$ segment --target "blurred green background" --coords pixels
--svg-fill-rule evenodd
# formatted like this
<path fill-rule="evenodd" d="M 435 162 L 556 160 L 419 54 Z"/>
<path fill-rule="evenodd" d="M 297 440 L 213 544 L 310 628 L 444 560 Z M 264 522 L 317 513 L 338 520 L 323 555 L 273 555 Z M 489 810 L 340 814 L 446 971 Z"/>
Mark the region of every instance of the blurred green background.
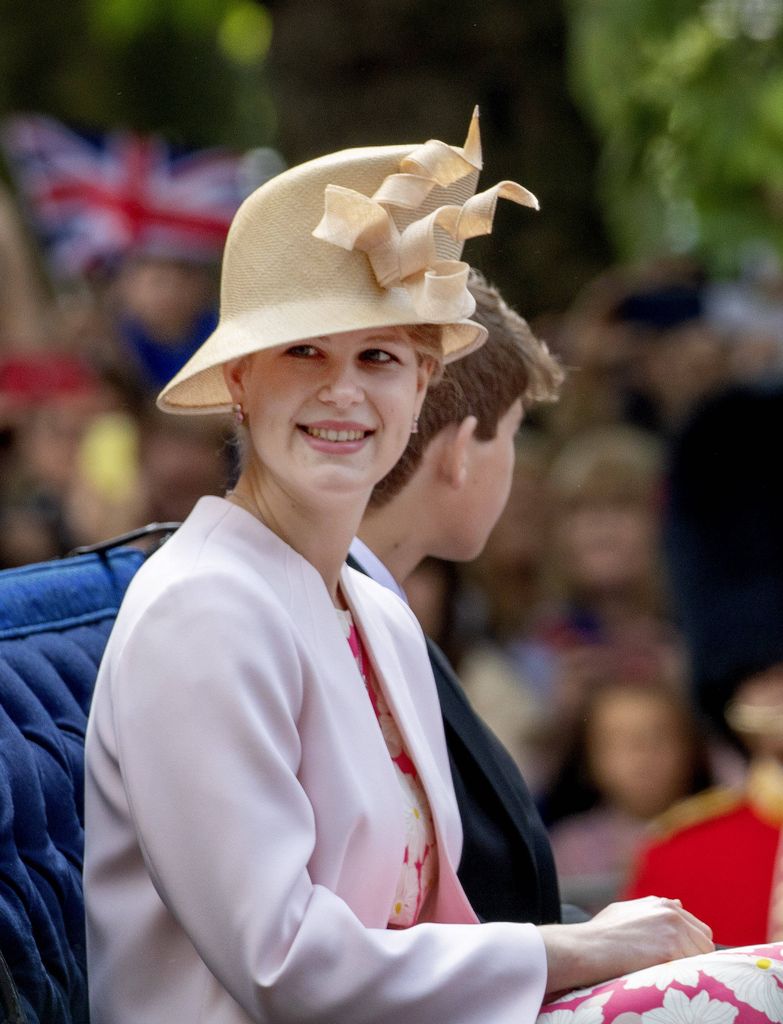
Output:
<path fill-rule="evenodd" d="M 543 210 L 538 215 L 502 210 L 491 247 L 472 241 L 469 252 L 521 310 L 531 315 L 565 308 L 583 285 L 608 265 L 682 253 L 695 256 L 714 274 L 734 274 L 752 261 L 776 260 L 783 244 L 783 0 L 269 0 L 268 4 L 237 0 L 0 0 L 0 114 L 29 109 L 98 128 L 122 125 L 192 145 L 275 146 L 289 165 L 328 150 L 358 144 L 418 141 L 434 136 L 461 143 L 474 103 L 481 107 L 487 182 L 515 177 L 538 195 Z"/>

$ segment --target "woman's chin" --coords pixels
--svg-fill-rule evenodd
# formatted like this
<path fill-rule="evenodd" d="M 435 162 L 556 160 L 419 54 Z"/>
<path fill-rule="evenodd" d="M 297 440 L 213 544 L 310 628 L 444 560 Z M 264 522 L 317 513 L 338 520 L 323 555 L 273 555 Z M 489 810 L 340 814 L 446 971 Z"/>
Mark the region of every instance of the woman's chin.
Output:
<path fill-rule="evenodd" d="M 347 466 L 323 466 L 312 473 L 305 484 L 305 489 L 313 500 L 341 504 L 350 504 L 355 501 L 363 510 L 376 483 L 374 473 L 371 478 L 367 473 L 359 472 Z"/>
<path fill-rule="evenodd" d="M 386 476 L 393 467 L 396 461 L 375 459 L 363 463 L 349 459 L 341 460 L 334 459 L 309 468 L 306 484 L 315 492 L 321 492 L 325 495 L 336 493 L 346 498 L 350 495 L 363 495 L 367 498 L 376 484 Z"/>

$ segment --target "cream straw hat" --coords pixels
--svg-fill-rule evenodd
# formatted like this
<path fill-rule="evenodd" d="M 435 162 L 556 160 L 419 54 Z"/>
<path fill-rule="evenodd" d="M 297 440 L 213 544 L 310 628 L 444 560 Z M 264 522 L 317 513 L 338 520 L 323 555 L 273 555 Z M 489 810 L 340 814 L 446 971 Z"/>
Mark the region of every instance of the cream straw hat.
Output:
<path fill-rule="evenodd" d="M 227 237 L 222 266 L 220 320 L 214 332 L 158 396 L 159 408 L 174 413 L 227 412 L 232 402 L 223 377 L 222 364 L 234 358 L 313 337 L 364 328 L 426 324 L 441 325 L 445 361 L 459 358 L 483 344 L 487 331 L 469 319 L 476 305 L 466 286 L 469 267 L 459 259 L 464 239 L 491 232 L 494 209 L 499 196 L 537 209 L 536 197 L 515 182 L 502 182 L 482 194 L 474 195 L 481 163 L 481 151 L 476 110 L 463 148 L 432 140 L 424 144 L 354 149 L 335 153 L 286 170 L 257 189 L 238 209 Z"/>

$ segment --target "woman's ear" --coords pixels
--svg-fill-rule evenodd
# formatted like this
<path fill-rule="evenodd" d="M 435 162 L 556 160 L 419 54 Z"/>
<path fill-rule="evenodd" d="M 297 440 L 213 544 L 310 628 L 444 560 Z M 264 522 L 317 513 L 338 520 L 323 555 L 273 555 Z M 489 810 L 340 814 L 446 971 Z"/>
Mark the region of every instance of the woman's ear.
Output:
<path fill-rule="evenodd" d="M 446 480 L 453 489 L 461 489 L 466 483 L 468 476 L 471 446 L 477 428 L 478 422 L 476 416 L 470 415 L 463 420 L 458 425 L 454 424 L 448 434 L 444 436 L 441 457 L 439 461 L 440 470 Z"/>
<path fill-rule="evenodd" d="M 233 403 L 243 405 L 246 395 L 245 379 L 248 362 L 248 356 L 243 356 L 224 363 L 222 368 L 225 382 Z"/>
<path fill-rule="evenodd" d="M 425 355 L 419 361 L 417 371 L 417 390 L 415 410 L 415 414 L 418 418 L 422 408 L 430 381 L 436 369 L 436 362 L 432 357 Z"/>

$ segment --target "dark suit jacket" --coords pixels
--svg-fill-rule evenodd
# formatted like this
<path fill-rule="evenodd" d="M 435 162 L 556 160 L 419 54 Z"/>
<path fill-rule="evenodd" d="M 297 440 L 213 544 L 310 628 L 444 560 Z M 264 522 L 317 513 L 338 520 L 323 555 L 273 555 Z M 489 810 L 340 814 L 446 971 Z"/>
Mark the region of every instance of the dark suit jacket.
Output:
<path fill-rule="evenodd" d="M 434 642 L 428 639 L 427 644 L 441 706 L 453 780 L 463 827 L 463 850 L 458 875 L 472 906 L 481 919 L 541 923 L 558 922 L 561 918 L 557 877 L 547 833 L 519 770 L 507 751 L 472 708 L 448 660 Z M 363 572 L 362 566 L 349 556 L 349 564 Z"/>

